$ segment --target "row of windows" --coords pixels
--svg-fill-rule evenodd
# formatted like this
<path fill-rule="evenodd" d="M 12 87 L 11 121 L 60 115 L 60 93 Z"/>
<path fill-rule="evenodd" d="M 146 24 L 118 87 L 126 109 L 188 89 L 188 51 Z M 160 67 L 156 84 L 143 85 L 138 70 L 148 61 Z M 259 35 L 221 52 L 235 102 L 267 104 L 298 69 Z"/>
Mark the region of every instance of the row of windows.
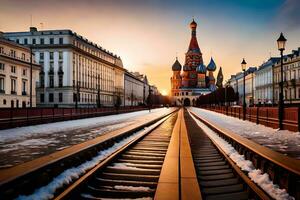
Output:
<path fill-rule="evenodd" d="M 21 51 L 20 55 L 18 55 L 16 50 L 12 49 L 10 49 L 10 51 L 8 53 L 4 52 L 4 47 L 0 46 L 0 53 L 3 54 L 7 55 L 14 58 L 20 59 L 25 61 L 26 59 L 26 54 L 22 52 Z"/>
<path fill-rule="evenodd" d="M 51 103 L 55 102 L 54 101 L 54 93 L 49 93 L 48 96 L 48 101 Z M 44 93 L 40 93 L 40 102 L 43 103 L 45 102 L 45 95 Z M 58 93 L 58 102 L 63 102 L 63 93 Z"/>
<path fill-rule="evenodd" d="M 21 44 L 27 45 L 28 44 L 42 44 L 40 45 L 47 44 L 64 44 L 64 42 L 63 38 L 58 38 L 58 40 L 55 40 L 55 38 L 48 38 L 50 39 L 45 42 L 45 38 L 38 38 L 40 39 L 35 38 L 31 38 L 31 42 L 30 39 L 30 38 L 19 39 L 19 38 L 15 40 L 16 43 Z"/>
<path fill-rule="evenodd" d="M 48 86 L 51 88 L 54 88 L 55 84 L 54 83 L 54 76 L 55 75 L 51 74 L 47 76 L 49 76 L 49 82 Z M 40 87 L 43 88 L 45 87 L 45 75 L 44 73 L 40 73 Z M 58 87 L 63 87 L 63 76 L 64 75 L 60 74 L 58 76 Z"/>
<path fill-rule="evenodd" d="M 11 73 L 16 73 L 17 69 L 17 67 L 13 65 L 9 66 L 11 67 L 11 71 L 10 69 Z M 5 64 L 0 62 L 0 70 L 4 70 L 3 71 L 5 70 L 5 66 L 7 66 Z M 22 68 L 22 75 L 25 76 L 27 75 L 27 69 L 26 68 Z"/>
<path fill-rule="evenodd" d="M 78 96 L 78 102 L 89 103 L 95 103 L 97 102 L 99 97 L 98 94 L 91 94 L 83 93 L 79 93 Z M 106 104 L 112 103 L 113 101 L 113 96 L 109 95 L 102 95 L 101 93 L 100 98 L 100 102 Z M 76 102 L 77 97 L 77 93 L 73 93 L 73 102 Z"/>
<path fill-rule="evenodd" d="M 44 57 L 45 53 L 46 52 L 40 52 L 39 55 L 39 60 L 42 61 L 43 61 L 45 56 Z M 54 59 L 54 51 L 50 51 L 49 54 L 49 59 L 52 60 Z M 58 51 L 59 59 L 60 60 L 64 59 L 63 58 L 63 52 L 62 51 Z"/>
<path fill-rule="evenodd" d="M 296 70 L 288 71 L 284 71 L 283 74 L 283 79 L 284 81 L 288 81 L 293 79 L 297 80 L 295 79 L 300 79 L 300 69 L 298 69 L 298 74 Z M 277 74 L 276 72 L 275 78 L 275 82 L 277 82 L 277 83 L 281 81 L 281 76 L 279 71 Z"/>
<path fill-rule="evenodd" d="M 298 88 L 298 96 L 296 93 L 297 90 L 292 88 L 288 88 L 290 89 L 285 89 L 284 92 L 284 99 L 288 100 L 297 99 L 295 98 L 300 99 L 300 88 Z M 279 99 L 279 92 L 277 89 L 275 92 L 275 98 Z"/>
<path fill-rule="evenodd" d="M 189 92 L 177 92 L 179 93 L 174 93 L 175 96 L 182 96 L 189 95 Z"/>
<path fill-rule="evenodd" d="M 21 106 L 23 108 L 27 107 L 26 106 L 26 101 L 22 101 L 22 103 L 20 106 L 20 102 L 17 98 L 17 100 L 11 100 L 10 103 L 10 107 L 13 108 L 19 108 Z M 3 99 L 2 103 L 3 105 L 7 105 L 7 100 L 5 99 Z M 29 105 L 29 102 L 27 102 L 27 105 Z"/>
<path fill-rule="evenodd" d="M 13 94 L 17 94 L 17 79 L 15 78 L 11 78 L 10 81 L 10 91 L 11 89 L 10 93 Z M 5 77 L 0 77 L 0 93 L 5 93 Z M 22 80 L 22 95 L 27 95 L 27 80 Z"/>

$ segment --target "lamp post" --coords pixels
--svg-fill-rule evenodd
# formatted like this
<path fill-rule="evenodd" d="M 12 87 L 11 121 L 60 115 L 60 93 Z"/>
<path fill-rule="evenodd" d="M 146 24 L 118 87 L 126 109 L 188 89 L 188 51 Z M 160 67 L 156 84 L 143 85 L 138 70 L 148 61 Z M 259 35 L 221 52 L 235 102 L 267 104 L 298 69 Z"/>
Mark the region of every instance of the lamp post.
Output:
<path fill-rule="evenodd" d="M 32 108 L 32 88 L 33 90 L 32 85 L 32 83 L 33 79 L 32 81 L 33 67 L 33 58 L 32 53 L 33 55 L 32 46 L 31 44 L 30 47 L 30 108 Z"/>
<path fill-rule="evenodd" d="M 279 84 L 280 86 L 279 100 L 278 107 L 279 126 L 279 129 L 282 130 L 283 128 L 283 120 L 284 110 L 283 93 L 283 52 L 285 49 L 285 45 L 287 40 L 286 39 L 281 32 L 279 39 L 278 37 L 277 42 L 279 52 L 280 50 L 281 60 L 281 80 Z"/>
<path fill-rule="evenodd" d="M 246 105 L 245 90 L 245 82 L 246 68 L 246 64 L 247 64 L 244 58 L 243 59 L 243 60 L 241 64 L 242 69 L 243 73 L 243 120 L 247 119 L 246 118 Z"/>

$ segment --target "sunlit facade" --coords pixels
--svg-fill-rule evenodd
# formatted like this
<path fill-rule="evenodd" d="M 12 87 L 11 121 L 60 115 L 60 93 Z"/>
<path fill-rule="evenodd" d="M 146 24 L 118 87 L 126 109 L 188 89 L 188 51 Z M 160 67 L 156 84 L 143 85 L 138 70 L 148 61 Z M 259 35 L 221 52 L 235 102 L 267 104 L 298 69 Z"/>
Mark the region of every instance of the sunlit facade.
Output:
<path fill-rule="evenodd" d="M 30 60 L 31 58 L 31 52 L 29 48 L 25 47 L 14 42 L 3 38 L 0 32 L 0 108 L 21 108 L 30 107 L 30 80 L 31 72 L 30 74 L 31 64 Z M 32 107 L 36 107 L 36 94 L 35 90 L 38 79 L 39 72 L 41 67 L 33 60 L 32 65 Z"/>
<path fill-rule="evenodd" d="M 119 57 L 81 36 L 70 30 L 47 30 L 39 31 L 35 28 L 31 27 L 29 32 L 13 32 L 5 33 L 4 36 L 20 44 L 27 46 L 31 46 L 35 55 L 36 61 L 41 64 L 42 68 L 39 77 L 39 82 L 37 90 L 37 105 L 43 107 L 72 107 L 76 106 L 81 107 L 113 106 L 117 95 L 123 97 L 124 87 L 124 70 L 122 62 Z"/>

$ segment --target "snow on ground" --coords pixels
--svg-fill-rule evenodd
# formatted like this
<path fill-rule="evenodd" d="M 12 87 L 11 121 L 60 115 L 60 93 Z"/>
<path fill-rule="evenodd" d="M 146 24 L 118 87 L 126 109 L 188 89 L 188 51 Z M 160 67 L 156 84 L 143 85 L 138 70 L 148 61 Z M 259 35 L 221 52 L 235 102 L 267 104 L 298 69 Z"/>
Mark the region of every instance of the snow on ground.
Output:
<path fill-rule="evenodd" d="M 111 115 L 99 117 L 74 120 L 65 121 L 45 124 L 29 126 L 2 130 L 0 130 L 0 141 L 7 141 L 11 139 L 15 139 L 18 137 L 25 137 L 32 136 L 38 134 L 46 134 L 58 132 L 63 131 L 68 131 L 77 129 L 82 128 L 86 128 L 99 126 L 105 124 L 110 124 L 115 123 L 129 119 L 147 115 L 152 115 L 155 113 L 163 114 L 170 110 L 163 108 L 157 108 L 159 109 L 154 109 L 150 112 L 147 110 L 140 111 L 121 114 Z"/>
<path fill-rule="evenodd" d="M 98 198 L 89 194 L 82 193 L 81 195 L 82 197 L 87 199 L 106 200 L 117 200 L 114 198 Z M 117 199 L 120 200 L 150 200 L 154 199 L 150 197 L 145 197 L 143 198 L 133 198 L 127 199 L 129 198 Z"/>
<path fill-rule="evenodd" d="M 113 146 L 108 148 L 104 150 L 99 151 L 97 156 L 93 157 L 92 159 L 81 164 L 79 166 L 70 168 L 66 170 L 56 177 L 49 183 L 47 185 L 42 187 L 35 190 L 33 194 L 27 196 L 23 195 L 19 196 L 16 200 L 38 200 L 36 199 L 43 200 L 52 199 L 56 190 L 67 184 L 69 184 L 80 177 L 81 176 L 86 172 L 95 166 L 103 160 L 119 149 L 133 139 L 146 132 L 147 132 L 161 122 L 161 120 L 143 130 L 139 131 L 128 137 L 119 142 L 115 143 Z"/>
<path fill-rule="evenodd" d="M 233 146 L 226 141 L 220 137 L 214 131 L 209 128 L 204 124 L 198 120 L 193 116 L 192 117 L 196 122 L 210 138 L 214 140 L 223 150 L 244 172 L 248 173 L 248 177 L 254 182 L 257 184 L 267 193 L 273 198 L 277 200 L 294 200 L 295 198 L 289 195 L 285 189 L 280 189 L 278 185 L 274 184 L 267 173 L 260 172 L 262 171 L 260 170 L 255 168 L 253 164 L 250 160 L 246 160 L 244 156 L 240 154 L 235 150 Z"/>
<path fill-rule="evenodd" d="M 81 119 L 46 124 L 24 127 L 16 128 L 4 130 L 0 130 L 0 168 L 7 168 L 28 161 L 32 160 L 37 158 L 66 148 L 73 145 L 95 138 L 108 132 L 150 119 L 158 117 L 171 111 L 172 109 L 160 108 L 158 109 L 154 109 L 150 112 L 147 110 L 121 114 L 100 117 Z"/>
<path fill-rule="evenodd" d="M 210 122 L 244 137 L 252 140 L 262 145 L 284 154 L 295 158 L 300 159 L 300 132 L 293 132 L 286 130 L 281 130 L 275 129 L 262 125 L 258 125 L 252 122 L 248 121 L 244 121 L 233 117 L 207 110 L 199 108 L 192 107 L 187 110 L 192 111 L 200 117 L 204 118 Z"/>

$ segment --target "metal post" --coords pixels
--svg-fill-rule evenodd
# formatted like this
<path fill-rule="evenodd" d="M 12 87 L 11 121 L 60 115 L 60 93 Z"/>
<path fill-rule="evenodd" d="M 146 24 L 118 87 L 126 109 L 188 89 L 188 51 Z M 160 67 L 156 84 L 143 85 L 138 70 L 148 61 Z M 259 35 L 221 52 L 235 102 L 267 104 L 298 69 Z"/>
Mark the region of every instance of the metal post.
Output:
<path fill-rule="evenodd" d="M 245 90 L 245 75 L 246 73 L 244 69 L 243 72 L 244 70 L 243 83 L 243 95 L 244 93 L 243 98 L 243 120 L 247 119 L 246 118 L 246 105 Z"/>
<path fill-rule="evenodd" d="M 32 47 L 30 44 L 30 108 L 32 108 L 32 69 L 33 65 L 32 67 L 33 63 L 32 65 L 32 58 L 33 60 L 32 55 Z"/>
<path fill-rule="evenodd" d="M 283 103 L 284 105 L 283 98 L 283 50 L 280 50 L 281 60 L 281 82 L 279 83 L 280 85 L 280 89 L 278 109 L 279 125 L 279 129 L 282 130 L 283 128 L 283 120 L 284 110 Z"/>

